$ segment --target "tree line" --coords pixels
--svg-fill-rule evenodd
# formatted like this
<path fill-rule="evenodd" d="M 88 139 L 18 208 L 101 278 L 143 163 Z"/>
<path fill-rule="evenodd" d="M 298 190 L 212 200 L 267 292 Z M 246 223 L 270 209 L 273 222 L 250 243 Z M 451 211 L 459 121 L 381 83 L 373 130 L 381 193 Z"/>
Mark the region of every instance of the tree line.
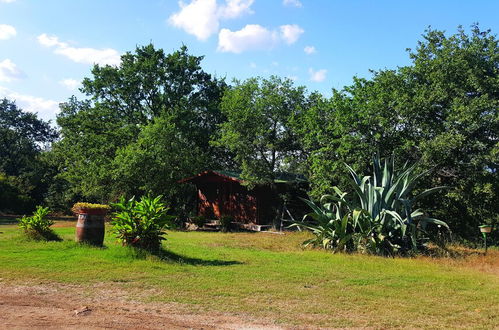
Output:
<path fill-rule="evenodd" d="M 462 28 L 449 37 L 442 31 L 427 29 L 414 50 L 408 50 L 410 65 L 373 72 L 370 78 L 353 77 L 353 83 L 327 97 L 280 77 L 227 81 L 204 72 L 201 64 L 204 57 L 191 55 L 185 46 L 169 55 L 150 44 L 123 55 L 119 67 L 94 65 L 90 77 L 84 79 L 81 90 L 85 97 L 81 99 L 74 97 L 61 104 L 55 129 L 34 114 L 23 112 L 12 100 L 0 101 L 0 212 L 26 213 L 39 204 L 48 205 L 52 210 L 66 211 L 75 201 L 104 202 L 115 201 L 124 195 L 162 194 L 176 212 L 188 212 L 193 195 L 188 186 L 177 184 L 178 180 L 208 169 L 237 170 L 249 185 L 271 183 L 280 172 L 288 172 L 305 175 L 310 183 L 309 195 L 316 199 L 332 190 L 333 186 L 346 187 L 348 174 L 344 164 L 349 164 L 359 173 L 369 172 L 369 164 L 374 153 L 384 157 L 394 156 L 400 162 L 417 163 L 418 170 L 426 173 L 423 186 L 445 186 L 449 188 L 421 202 L 432 215 L 447 222 L 455 233 L 466 238 L 475 237 L 478 223 L 499 221 L 499 49 L 497 36 L 474 25 L 468 33 Z"/>

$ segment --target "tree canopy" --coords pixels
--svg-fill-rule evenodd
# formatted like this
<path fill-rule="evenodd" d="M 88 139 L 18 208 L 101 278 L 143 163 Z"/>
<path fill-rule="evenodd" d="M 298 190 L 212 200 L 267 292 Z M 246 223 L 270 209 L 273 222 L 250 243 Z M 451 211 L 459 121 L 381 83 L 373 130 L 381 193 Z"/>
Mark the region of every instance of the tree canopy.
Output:
<path fill-rule="evenodd" d="M 177 184 L 178 180 L 206 169 L 239 171 L 249 185 L 271 183 L 282 170 L 304 175 L 309 179 L 311 197 L 316 199 L 323 194 L 331 193 L 334 185 L 346 188 L 346 162 L 356 171 L 367 172 L 372 155 L 391 156 L 402 162 L 418 163 L 418 171 L 424 174 L 425 186 L 446 186 L 450 188 L 422 201 L 424 209 L 448 223 L 454 231 L 464 237 L 474 236 L 478 223 L 499 221 L 499 41 L 495 35 L 474 25 L 469 31 L 461 28 L 453 35 L 428 28 L 414 50 L 408 50 L 410 65 L 376 71 L 368 78 L 354 77 L 352 84 L 339 90 L 334 89 L 331 98 L 298 86 L 290 80 L 276 77 L 235 80 L 231 86 L 204 71 L 201 66 L 203 57 L 190 55 L 186 46 L 168 55 L 150 44 L 123 55 L 118 66 L 94 66 L 89 77 L 83 80 L 84 99 L 73 97 L 61 105 L 57 120 L 61 137 L 56 141 L 56 131 L 33 114 L 23 112 L 7 99 L 0 102 L 0 184 L 4 184 L 3 191 L 25 190 L 54 205 L 62 205 L 76 199 L 101 202 L 115 201 L 120 195 L 163 194 L 175 209 L 184 207 L 188 200 L 184 186 Z M 46 187 L 35 194 L 38 185 Z M 51 142 L 50 151 L 44 151 Z"/>
<path fill-rule="evenodd" d="M 419 161 L 421 170 L 431 170 L 427 178 L 431 185 L 448 185 L 451 189 L 427 203 L 440 218 L 446 218 L 456 231 L 462 233 L 476 231 L 475 226 L 487 219 L 497 218 L 499 211 L 498 151 L 499 145 L 499 50 L 497 38 L 488 31 L 482 31 L 474 25 L 469 36 L 461 27 L 456 35 L 447 36 L 441 31 L 428 29 L 414 51 L 410 50 L 411 65 L 392 70 L 374 71 L 372 79 L 355 78 L 353 84 L 340 91 L 335 90 L 332 98 L 308 109 L 304 123 L 303 143 L 309 151 L 308 166 L 313 185 L 313 192 L 316 196 L 327 191 L 333 182 L 341 184 L 343 161 L 364 170 L 370 155 L 379 152 L 387 156 L 393 153 L 408 161 Z"/>
<path fill-rule="evenodd" d="M 163 164 L 175 162 L 181 156 L 187 157 L 192 150 L 199 150 L 198 157 L 187 161 L 195 164 L 197 159 L 206 159 L 205 166 L 209 167 L 218 161 L 217 152 L 209 143 L 211 136 L 222 118 L 218 105 L 225 86 L 224 81 L 213 77 L 202 70 L 200 63 L 203 57 L 190 56 L 185 46 L 169 55 L 150 44 L 123 55 L 120 66 L 94 66 L 91 77 L 84 80 L 82 90 L 88 98 L 80 101 L 73 97 L 63 105 L 56 121 L 61 128 L 62 139 L 53 147 L 62 163 L 61 176 L 69 182 L 74 192 L 90 200 L 105 200 L 115 198 L 119 193 L 146 192 L 152 189 L 156 193 L 160 193 L 153 187 L 166 187 L 158 183 L 158 174 L 163 179 L 170 177 L 171 173 L 156 173 L 165 168 L 157 167 L 145 177 L 135 165 L 148 161 L 151 150 L 142 148 L 145 144 L 167 152 L 161 154 Z M 192 148 L 185 148 L 170 151 L 169 147 L 180 141 L 187 141 Z M 162 131 L 167 135 L 151 143 L 148 137 Z M 194 174 L 185 167 L 176 172 L 179 180 L 182 174 Z M 131 185 L 131 179 L 140 177 L 141 184 Z M 127 169 L 135 171 L 130 173 Z"/>
<path fill-rule="evenodd" d="M 297 161 L 293 157 L 300 152 L 298 141 L 290 125 L 291 119 L 302 111 L 305 104 L 305 91 L 303 87 L 294 87 L 289 79 L 283 80 L 277 77 L 273 76 L 268 79 L 251 78 L 243 82 L 235 81 L 234 86 L 227 90 L 221 102 L 221 111 L 228 119 L 220 125 L 219 138 L 214 141 L 214 145 L 222 146 L 230 150 L 234 155 L 234 159 L 238 167 L 242 172 L 241 177 L 251 184 L 269 182 L 273 182 L 278 172 L 289 169 Z"/>
<path fill-rule="evenodd" d="M 38 202 L 42 201 L 44 192 L 47 188 L 46 182 L 44 182 L 43 173 L 45 165 L 40 160 L 41 152 L 47 148 L 58 136 L 56 131 L 49 123 L 39 119 L 35 113 L 25 112 L 17 106 L 15 102 L 4 99 L 0 101 L 0 211 L 6 211 L 23 212 L 32 208 Z"/>

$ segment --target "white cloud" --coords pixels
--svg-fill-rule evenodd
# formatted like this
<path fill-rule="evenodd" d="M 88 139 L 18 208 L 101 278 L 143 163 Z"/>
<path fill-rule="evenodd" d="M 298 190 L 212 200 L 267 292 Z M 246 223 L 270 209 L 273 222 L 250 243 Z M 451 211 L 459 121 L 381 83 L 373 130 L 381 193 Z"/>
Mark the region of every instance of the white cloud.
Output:
<path fill-rule="evenodd" d="M 254 1 L 255 0 L 226 0 L 226 6 L 221 6 L 219 10 L 219 14 L 220 18 L 225 19 L 233 19 L 243 15 L 244 14 L 252 14 L 253 12 L 250 8 Z"/>
<path fill-rule="evenodd" d="M 11 3 L 17 0 L 0 0 L 0 2 L 5 3 Z"/>
<path fill-rule="evenodd" d="M 284 25 L 280 26 L 281 36 L 284 41 L 288 44 L 292 44 L 295 43 L 304 32 L 304 30 L 299 26 L 295 24 L 291 25 Z"/>
<path fill-rule="evenodd" d="M 253 62 L 250 63 L 250 68 L 255 69 L 257 68 L 257 64 Z"/>
<path fill-rule="evenodd" d="M 39 117 L 45 120 L 49 120 L 54 119 L 59 110 L 59 102 L 29 95 L 21 94 L 0 86 L 0 98 L 7 98 L 16 102 L 17 105 L 22 109 L 29 112 L 38 113 Z"/>
<path fill-rule="evenodd" d="M 57 46 L 62 47 L 67 47 L 67 44 L 60 42 L 56 36 L 49 36 L 46 34 L 42 34 L 37 37 L 39 43 L 44 46 L 49 47 Z"/>
<path fill-rule="evenodd" d="M 316 48 L 313 46 L 307 46 L 304 48 L 304 52 L 308 55 L 310 55 L 316 53 Z"/>
<path fill-rule="evenodd" d="M 25 73 L 20 70 L 15 63 L 13 63 L 10 59 L 6 59 L 0 62 L 0 81 L 5 82 L 10 82 L 14 80 L 22 79 L 26 76 Z"/>
<path fill-rule="evenodd" d="M 315 69 L 309 68 L 308 73 L 309 71 L 310 79 L 311 81 L 316 82 L 323 82 L 326 78 L 327 69 L 322 69 L 317 71 L 313 70 Z"/>
<path fill-rule="evenodd" d="M 16 36 L 17 32 L 15 28 L 13 26 L 4 24 L 0 24 L 0 40 L 6 40 Z"/>
<path fill-rule="evenodd" d="M 54 53 L 64 56 L 75 62 L 80 63 L 107 65 L 119 65 L 121 62 L 120 54 L 115 49 L 109 48 L 102 49 L 88 48 L 84 48 L 70 47 L 67 43 L 59 41 L 58 37 L 54 36 L 48 36 L 47 34 L 38 35 L 38 42 L 45 47 L 55 47 Z"/>
<path fill-rule="evenodd" d="M 242 29 L 238 31 L 231 31 L 228 29 L 222 29 L 219 34 L 218 50 L 224 52 L 240 53 L 249 50 L 263 50 L 272 48 L 277 41 L 278 37 L 276 33 L 256 24 L 247 25 Z"/>
<path fill-rule="evenodd" d="M 283 5 L 286 6 L 291 6 L 298 7 L 298 8 L 302 7 L 302 3 L 298 0 L 283 0 Z"/>
<path fill-rule="evenodd" d="M 73 91 L 77 89 L 80 85 L 80 81 L 74 79 L 68 78 L 60 81 L 58 82 L 69 90 Z"/>
<path fill-rule="evenodd" d="M 300 36 L 304 31 L 297 25 L 286 25 L 280 26 L 279 31 L 275 30 L 270 30 L 258 24 L 250 24 L 238 31 L 232 31 L 228 29 L 221 29 L 219 35 L 218 50 L 222 52 L 230 52 L 238 54 L 245 51 L 256 50 L 267 50 L 271 49 L 281 42 L 283 42 L 289 45 L 297 41 Z"/>
<path fill-rule="evenodd" d="M 182 1 L 178 3 L 181 8 L 180 12 L 173 14 L 168 21 L 172 25 L 183 30 L 188 33 L 196 36 L 200 40 L 205 40 L 214 33 L 218 32 L 219 22 L 217 15 L 217 7 L 216 0 L 194 0 L 189 5 L 185 5 Z"/>
<path fill-rule="evenodd" d="M 188 33 L 193 35 L 200 40 L 205 40 L 218 31 L 220 24 L 220 20 L 225 19 L 233 19 L 247 13 L 252 13 L 251 6 L 254 0 L 226 0 L 224 5 L 218 5 L 216 0 L 192 0 L 188 5 L 181 1 L 179 3 L 180 11 L 170 16 L 168 20 L 169 24 L 181 29 Z"/>
<path fill-rule="evenodd" d="M 286 77 L 294 82 L 298 81 L 300 79 L 295 75 L 289 75 Z"/>

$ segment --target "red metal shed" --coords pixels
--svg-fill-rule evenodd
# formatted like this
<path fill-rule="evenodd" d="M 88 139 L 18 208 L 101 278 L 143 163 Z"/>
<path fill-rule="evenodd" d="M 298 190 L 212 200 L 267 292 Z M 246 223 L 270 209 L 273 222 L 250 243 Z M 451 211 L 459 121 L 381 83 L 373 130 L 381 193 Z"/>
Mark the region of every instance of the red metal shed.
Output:
<path fill-rule="evenodd" d="M 209 170 L 198 174 L 192 177 L 181 180 L 180 182 L 194 184 L 197 189 L 198 203 L 197 207 L 198 215 L 213 219 L 218 219 L 222 216 L 229 216 L 233 217 L 234 221 L 244 223 L 252 223 L 260 225 L 267 225 L 272 223 L 278 213 L 282 208 L 282 202 L 279 194 L 289 191 L 289 181 L 283 179 L 275 181 L 274 185 L 258 185 L 251 189 L 247 188 L 238 173 L 225 171 L 213 171 Z M 303 178 L 299 180 L 306 182 Z"/>

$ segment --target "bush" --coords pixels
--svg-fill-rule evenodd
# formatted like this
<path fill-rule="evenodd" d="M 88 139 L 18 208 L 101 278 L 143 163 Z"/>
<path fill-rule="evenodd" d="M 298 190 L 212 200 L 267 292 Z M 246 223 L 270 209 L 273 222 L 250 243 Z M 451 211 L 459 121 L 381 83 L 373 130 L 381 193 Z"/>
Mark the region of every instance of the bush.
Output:
<path fill-rule="evenodd" d="M 233 217 L 225 215 L 220 218 L 220 224 L 221 230 L 222 232 L 226 232 L 230 230 L 230 227 L 233 220 Z"/>
<path fill-rule="evenodd" d="M 84 202 L 78 202 L 73 205 L 72 210 L 73 212 L 77 214 L 85 210 L 85 211 L 92 210 L 97 210 L 105 212 L 109 211 L 111 209 L 109 205 L 99 204 L 90 203 Z"/>
<path fill-rule="evenodd" d="M 161 241 L 165 239 L 169 218 L 167 214 L 168 209 L 161 200 L 162 196 L 157 196 L 155 199 L 148 196 L 143 196 L 138 202 L 134 197 L 128 200 L 122 197 L 119 202 L 111 205 L 118 211 L 112 214 L 112 220 L 113 230 L 118 238 L 122 241 L 123 245 L 141 249 L 153 252 L 158 252 L 161 247 Z"/>
<path fill-rule="evenodd" d="M 191 221 L 199 228 L 201 228 L 205 225 L 207 221 L 206 217 L 202 216 L 193 216 L 195 217 L 191 217 Z"/>
<path fill-rule="evenodd" d="M 413 197 L 412 192 L 422 174 L 415 174 L 415 165 L 411 166 L 404 165 L 399 171 L 395 169 L 393 157 L 386 159 L 382 165 L 379 158 L 375 156 L 373 164 L 373 172 L 372 176 L 359 177 L 355 171 L 347 165 L 351 175 L 351 184 L 355 193 L 353 197 L 347 198 L 347 194 L 336 187 L 332 187 L 336 195 L 326 195 L 321 198 L 321 205 L 317 205 L 311 201 L 304 201 L 309 205 L 313 212 L 306 215 L 302 221 L 290 225 L 311 230 L 315 237 L 304 243 L 317 245 L 337 251 L 342 250 L 356 250 L 381 255 L 405 254 L 409 252 L 417 252 L 424 248 L 424 244 L 430 239 L 430 233 L 426 225 L 432 224 L 449 229 L 446 223 L 440 220 L 429 217 L 420 209 L 414 209 L 417 201 L 443 188 L 437 187 L 426 190 Z M 433 240 L 439 243 L 443 240 Z"/>
<path fill-rule="evenodd" d="M 48 207 L 37 206 L 35 211 L 33 215 L 29 217 L 23 216 L 19 221 L 19 226 L 29 238 L 37 240 L 58 240 L 57 235 L 52 231 L 50 227 L 54 224 L 54 221 L 47 219 L 47 216 L 50 212 Z"/>

